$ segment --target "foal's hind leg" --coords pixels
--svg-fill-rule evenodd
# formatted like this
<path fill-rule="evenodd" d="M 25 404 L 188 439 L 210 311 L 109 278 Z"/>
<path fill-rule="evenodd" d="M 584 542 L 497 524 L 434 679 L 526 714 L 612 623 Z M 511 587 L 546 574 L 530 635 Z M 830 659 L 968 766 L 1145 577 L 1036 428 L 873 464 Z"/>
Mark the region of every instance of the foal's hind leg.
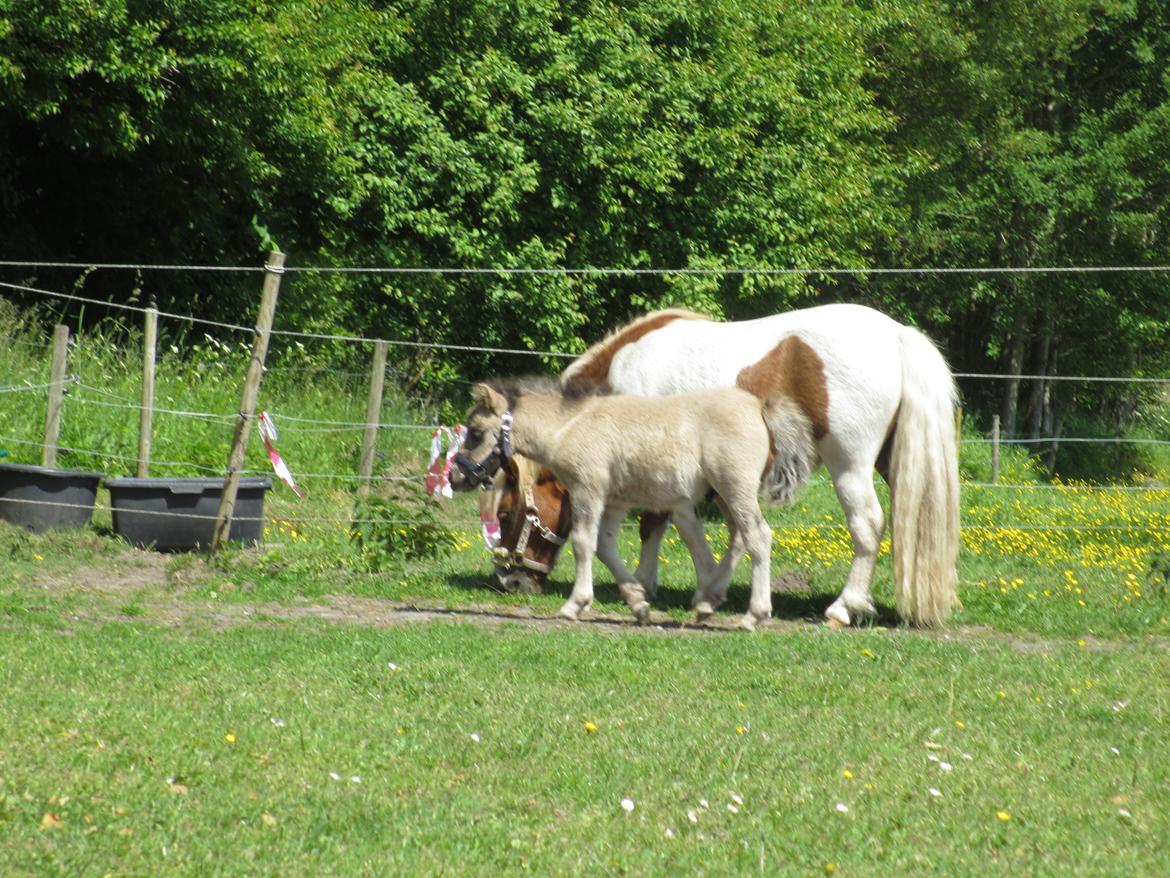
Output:
<path fill-rule="evenodd" d="M 713 585 L 717 572 L 716 565 L 707 540 L 703 523 L 693 508 L 686 505 L 673 511 L 672 516 L 675 526 L 691 554 L 696 574 L 696 589 L 692 605 L 696 606 L 702 601 L 707 600 L 707 595 Z"/>
<path fill-rule="evenodd" d="M 700 622 L 713 614 L 726 598 L 732 574 L 745 553 L 745 549 L 741 532 L 726 503 L 720 495 L 716 494 L 714 499 L 724 517 L 728 530 L 728 545 L 724 555 L 709 577 L 705 581 L 700 577 L 699 587 L 692 602 L 692 606 Z"/>
<path fill-rule="evenodd" d="M 759 507 L 754 491 L 737 503 L 729 504 L 732 514 L 746 550 L 751 559 L 751 594 L 748 611 L 741 620 L 741 627 L 751 631 L 760 623 L 768 619 L 771 614 L 770 552 L 772 536 L 771 530 Z"/>
<path fill-rule="evenodd" d="M 853 561 L 844 587 L 840 595 L 825 612 L 826 619 L 832 625 L 847 626 L 858 619 L 875 615 L 876 611 L 871 596 L 871 587 L 877 556 L 884 527 L 884 516 L 873 485 L 872 467 L 867 464 L 837 472 L 830 469 L 838 498 L 844 510 L 854 549 Z"/>
<path fill-rule="evenodd" d="M 643 586 L 621 560 L 617 547 L 617 533 L 628 509 L 619 507 L 606 509 L 602 517 L 597 542 L 597 556 L 613 572 L 619 591 L 640 624 L 645 624 L 649 621 L 650 609 Z"/>

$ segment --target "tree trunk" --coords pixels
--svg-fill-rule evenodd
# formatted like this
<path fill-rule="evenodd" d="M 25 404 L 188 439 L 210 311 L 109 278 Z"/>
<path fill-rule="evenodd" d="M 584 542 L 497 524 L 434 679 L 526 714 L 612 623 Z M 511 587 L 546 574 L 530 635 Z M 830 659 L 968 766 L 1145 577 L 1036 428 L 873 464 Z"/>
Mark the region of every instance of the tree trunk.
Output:
<path fill-rule="evenodd" d="M 1027 432 L 1030 439 L 1036 442 L 1041 436 L 1046 411 L 1049 407 L 1049 389 L 1050 383 L 1048 379 L 1050 364 L 1049 360 L 1053 333 L 1053 319 L 1050 309 L 1043 318 L 1043 324 L 1035 351 L 1033 374 L 1038 376 L 1030 381 L 1031 385 L 1029 403 Z"/>
<path fill-rule="evenodd" d="M 1022 311 L 1017 311 L 1014 320 L 1013 329 L 1009 342 L 1005 368 L 1009 376 L 1018 376 L 1021 371 L 1025 352 L 1026 334 L 1026 317 Z M 1014 438 L 1019 395 L 1020 379 L 1016 377 L 1010 377 L 1004 380 L 1001 404 L 1001 428 L 1005 438 Z"/>

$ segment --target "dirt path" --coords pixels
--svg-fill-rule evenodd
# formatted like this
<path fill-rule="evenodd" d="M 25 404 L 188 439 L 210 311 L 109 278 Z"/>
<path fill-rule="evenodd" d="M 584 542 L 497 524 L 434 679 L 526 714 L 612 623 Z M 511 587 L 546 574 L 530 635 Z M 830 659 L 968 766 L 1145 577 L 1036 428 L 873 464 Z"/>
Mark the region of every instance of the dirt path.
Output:
<path fill-rule="evenodd" d="M 648 626 L 637 626 L 626 613 L 594 612 L 578 623 L 530 609 L 488 602 L 452 607 L 435 602 L 406 601 L 332 594 L 315 601 L 284 603 L 239 600 L 201 600 L 184 593 L 203 582 L 207 574 L 200 563 L 176 564 L 172 557 L 144 551 L 128 550 L 96 561 L 75 566 L 66 573 L 58 569 L 36 573 L 30 586 L 55 600 L 35 609 L 57 613 L 60 598 L 69 598 L 58 613 L 66 625 L 89 622 L 122 621 L 215 631 L 241 626 L 283 626 L 313 620 L 325 623 L 382 628 L 439 622 L 456 622 L 490 627 L 521 626 L 540 631 L 581 629 L 619 635 L 652 636 L 703 636 L 740 634 L 736 616 L 726 613 L 701 624 L 654 612 Z M 1051 652 L 1068 644 L 1070 639 L 1001 632 L 978 626 L 957 626 L 934 633 L 891 627 L 873 627 L 832 633 L 848 637 L 857 630 L 885 633 L 890 636 L 926 637 L 955 642 L 1000 642 L 1024 653 Z M 1110 639 L 1086 639 L 1085 648 L 1096 650 L 1170 648 L 1170 638 Z M 813 630 L 829 630 L 817 620 L 773 618 L 762 632 L 771 635 Z M 793 583 L 777 583 L 787 590 Z"/>

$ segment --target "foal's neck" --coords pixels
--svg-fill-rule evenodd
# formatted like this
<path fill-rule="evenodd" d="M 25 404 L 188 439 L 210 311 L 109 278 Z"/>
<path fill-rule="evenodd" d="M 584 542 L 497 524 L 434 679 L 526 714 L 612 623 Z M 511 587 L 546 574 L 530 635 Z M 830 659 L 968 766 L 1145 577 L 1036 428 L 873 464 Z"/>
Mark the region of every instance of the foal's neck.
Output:
<path fill-rule="evenodd" d="M 543 393 L 526 393 L 517 398 L 512 409 L 513 416 L 512 443 L 515 450 L 521 454 L 546 465 L 552 465 L 558 443 L 557 436 L 564 427 L 582 414 L 589 404 L 589 399 L 566 399 L 559 394 Z"/>

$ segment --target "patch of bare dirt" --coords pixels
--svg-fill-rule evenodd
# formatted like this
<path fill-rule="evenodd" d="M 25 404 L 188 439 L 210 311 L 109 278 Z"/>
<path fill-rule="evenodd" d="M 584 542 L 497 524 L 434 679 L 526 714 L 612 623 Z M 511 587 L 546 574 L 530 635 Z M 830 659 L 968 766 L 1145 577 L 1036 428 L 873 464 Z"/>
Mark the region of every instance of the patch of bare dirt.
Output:
<path fill-rule="evenodd" d="M 199 558 L 178 559 L 153 552 L 129 549 L 117 555 L 77 566 L 65 573 L 60 571 L 37 572 L 31 585 L 51 595 L 72 595 L 78 598 L 63 615 L 66 622 L 132 621 L 176 627 L 224 630 L 238 626 L 282 626 L 306 621 L 383 628 L 446 621 L 481 625 L 494 628 L 517 624 L 538 631 L 579 629 L 624 634 L 694 636 L 738 632 L 738 614 L 724 613 L 702 623 L 683 621 L 655 611 L 649 625 L 638 626 L 628 613 L 592 612 L 578 623 L 524 608 L 486 602 L 458 607 L 336 594 L 319 601 L 289 604 L 191 599 L 181 593 L 207 580 L 208 564 Z M 931 633 L 891 627 L 871 627 L 841 631 L 840 637 L 861 630 L 893 636 L 928 637 L 955 643 L 1000 643 L 1022 653 L 1050 653 L 1068 645 L 1069 639 L 999 632 L 983 626 L 958 626 Z M 1085 638 L 1080 645 L 1089 650 L 1170 649 L 1170 638 L 1150 637 L 1139 639 Z M 799 573 L 790 572 L 775 576 L 771 589 L 776 594 L 798 596 L 809 593 L 808 581 Z M 823 628 L 818 621 L 774 617 L 763 631 L 775 634 Z"/>

